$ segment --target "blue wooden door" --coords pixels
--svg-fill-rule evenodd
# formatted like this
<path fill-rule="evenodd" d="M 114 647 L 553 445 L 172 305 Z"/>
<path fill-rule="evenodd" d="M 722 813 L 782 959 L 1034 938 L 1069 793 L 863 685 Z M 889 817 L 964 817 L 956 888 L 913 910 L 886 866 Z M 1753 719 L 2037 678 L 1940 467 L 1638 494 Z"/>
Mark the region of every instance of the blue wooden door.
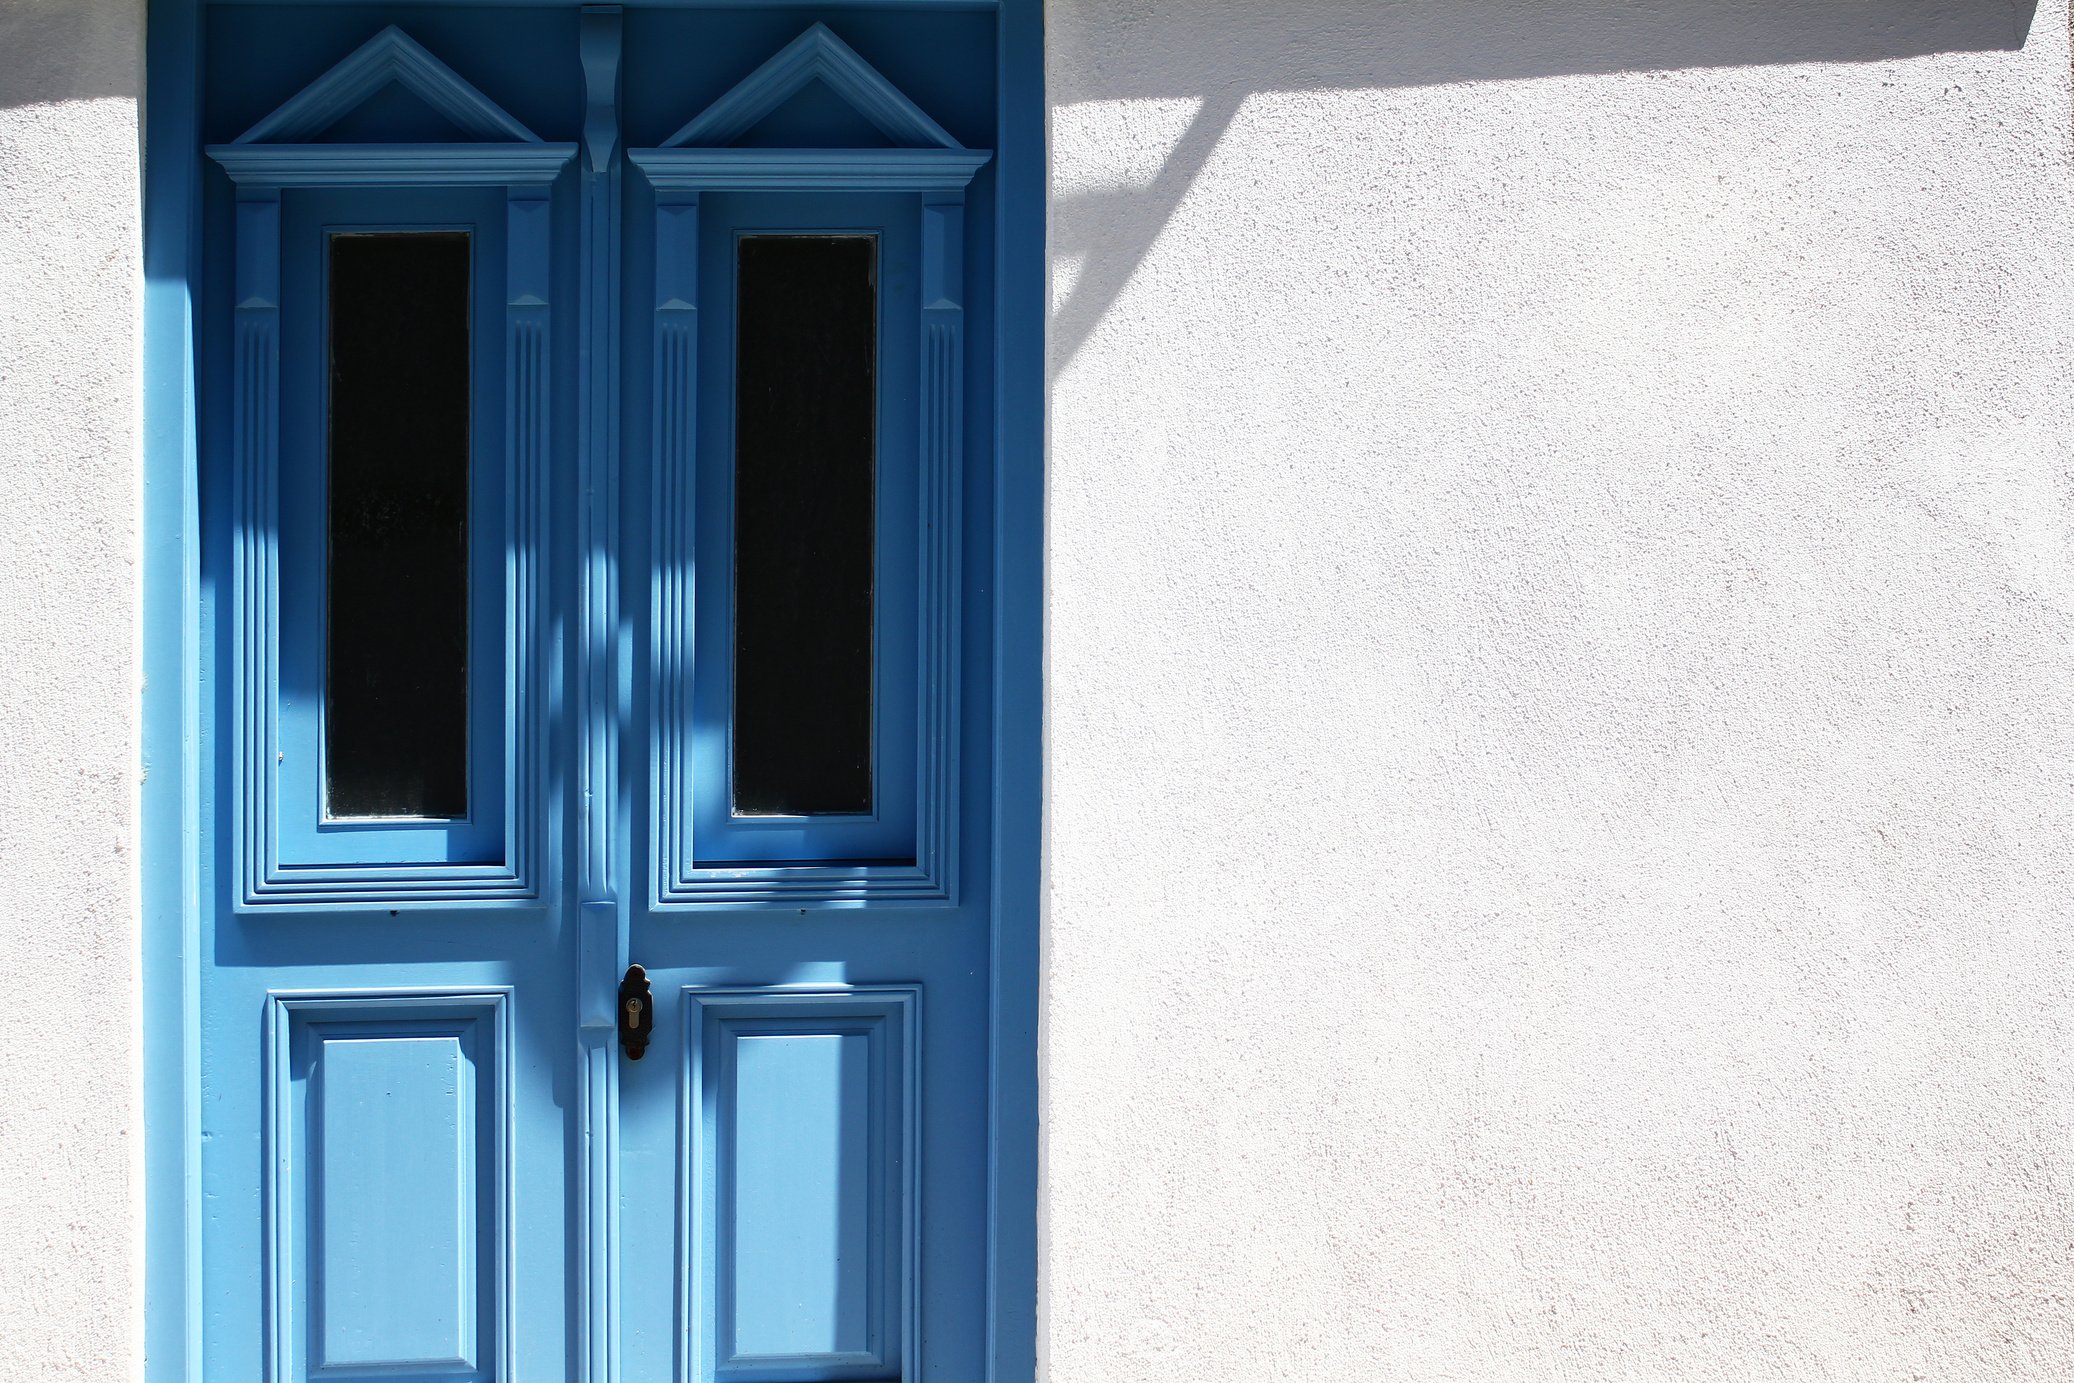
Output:
<path fill-rule="evenodd" d="M 211 10 L 205 27 L 203 281 L 198 323 L 206 716 L 199 1014 L 202 1364 L 209 1379 L 965 1380 L 987 1373 L 990 1059 L 998 968 L 991 934 L 993 243 L 996 15 L 986 10 L 238 6 Z"/>

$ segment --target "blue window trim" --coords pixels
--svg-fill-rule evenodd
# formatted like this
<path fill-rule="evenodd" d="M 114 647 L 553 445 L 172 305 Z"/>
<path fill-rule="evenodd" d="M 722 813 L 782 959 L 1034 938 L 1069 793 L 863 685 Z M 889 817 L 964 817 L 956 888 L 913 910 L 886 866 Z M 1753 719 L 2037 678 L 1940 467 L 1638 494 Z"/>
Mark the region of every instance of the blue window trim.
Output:
<path fill-rule="evenodd" d="M 659 419 L 656 431 L 656 624 L 651 633 L 655 716 L 651 858 L 656 862 L 651 905 L 659 910 L 718 904 L 850 905 L 950 902 L 957 898 L 957 783 L 959 627 L 962 372 L 951 365 L 963 353 L 963 183 L 911 197 L 911 225 L 882 227 L 888 252 L 919 246 L 919 310 L 885 337 L 890 352 L 879 368 L 896 393 L 907 378 L 917 399 L 913 447 L 881 451 L 881 478 L 912 470 L 884 493 L 894 504 L 925 503 L 917 542 L 908 542 L 909 525 L 887 526 L 881 538 L 903 549 L 881 572 L 920 612 L 916 659 L 880 671 L 900 677 L 913 696 L 880 701 L 879 783 L 913 774 L 881 810 L 900 813 L 911 863 L 700 863 L 701 859 L 759 859 L 738 847 L 755 831 L 736 823 L 714 832 L 715 806 L 687 789 L 670 766 L 701 762 L 707 783 L 726 784 L 716 750 L 687 744 L 692 724 L 717 722 L 725 700 L 725 667 L 696 670 L 692 642 L 711 664 L 725 616 L 710 587 L 697 598 L 689 588 L 695 525 L 707 524 L 708 549 L 726 551 L 725 526 L 709 492 L 705 515 L 697 514 L 698 430 L 692 418 Z M 715 412 L 698 372 L 701 259 L 732 247 L 701 231 L 700 199 L 707 192 L 769 189 L 771 180 L 738 176 L 763 150 L 727 150 L 752 157 L 714 167 L 700 149 L 633 150 L 629 157 L 655 189 L 656 306 L 653 315 L 657 369 L 673 373 L 654 390 L 658 399 L 703 398 L 706 411 Z M 885 153 L 942 155 L 943 176 L 959 181 L 991 156 L 963 150 L 841 151 L 860 167 L 879 166 Z M 841 859 L 845 840 L 877 838 L 832 823 L 795 831 L 807 861 Z M 892 735 L 882 718 L 888 709 L 917 717 Z M 701 599 L 695 637 L 683 612 Z M 903 307 L 887 301 L 880 310 L 886 327 Z M 790 187 L 826 192 L 821 184 L 805 180 Z M 718 305 L 717 322 L 731 314 L 731 302 Z M 753 210 L 730 215 L 729 228 Z"/>
<path fill-rule="evenodd" d="M 630 149 L 628 158 L 654 191 L 655 343 L 658 399 L 698 400 L 657 419 L 655 564 L 658 576 L 651 696 L 657 720 L 652 767 L 652 907 L 661 912 L 704 905 L 909 906 L 958 900 L 961 619 L 966 286 L 964 255 L 967 189 L 994 151 L 967 149 L 823 24 L 816 23 L 655 148 Z M 727 669 L 713 666 L 722 611 L 707 589 L 687 590 L 695 547 L 725 551 L 710 485 L 686 479 L 702 475 L 699 414 L 721 414 L 700 368 L 699 287 L 719 234 L 701 234 L 701 198 L 708 193 L 911 194 L 913 222 L 884 226 L 887 252 L 919 240 L 919 312 L 882 336 L 881 399 L 915 395 L 915 446 L 880 452 L 881 477 L 903 482 L 881 493 L 902 504 L 910 465 L 920 500 L 918 542 L 882 525 L 882 577 L 912 575 L 916 615 L 913 707 L 879 700 L 875 750 L 882 788 L 896 774 L 915 791 L 882 801 L 879 813 L 905 816 L 860 831 L 831 822 L 806 824 L 786 837 L 721 820 L 702 790 L 689 792 L 671 768 L 697 762 L 705 784 L 730 781 L 717 752 L 686 741 L 693 725 L 723 723 L 719 693 Z M 731 147 L 730 140 L 817 78 L 901 147 L 777 149 Z M 885 863 L 889 831 L 908 832 L 907 848 Z M 731 316 L 732 290 L 707 312 Z M 890 708 L 906 721 L 893 736 L 884 714 Z M 898 306 L 885 303 L 881 323 L 892 329 Z M 685 613 L 696 606 L 698 631 L 690 638 Z M 740 207 L 729 213 L 728 228 L 742 226 Z"/>
<path fill-rule="evenodd" d="M 199 280 L 201 3 L 197 0 L 152 0 L 148 8 L 143 197 L 142 660 L 146 688 L 140 710 L 140 904 L 143 1028 L 145 1377 L 148 1383 L 200 1383 L 200 864 L 189 843 L 200 838 L 200 555 L 193 313 Z M 999 0 L 997 188 L 994 577 L 992 879 L 993 1010 L 990 1065 L 989 1383 L 1028 1383 L 1035 1378 L 1038 892 L 1040 879 L 1044 417 L 1045 131 L 1040 0 Z"/>
<path fill-rule="evenodd" d="M 577 146 L 544 142 L 393 25 L 361 46 L 236 140 L 203 150 L 236 184 L 235 316 L 231 427 L 232 490 L 231 847 L 240 908 L 394 909 L 455 903 L 534 906 L 543 821 L 542 575 L 547 471 L 547 387 L 539 356 L 548 347 L 550 192 Z M 311 206 L 284 207 L 284 189 L 304 196 L 344 189 L 381 190 L 382 207 L 413 219 L 427 212 L 423 197 L 475 214 L 476 244 L 474 340 L 482 361 L 495 338 L 486 270 L 503 265 L 502 387 L 478 387 L 473 416 L 492 422 L 491 399 L 503 396 L 500 464 L 471 459 L 476 477 L 502 476 L 503 504 L 474 506 L 500 545 L 475 537 L 473 667 L 503 666 L 501 720 L 478 676 L 472 694 L 474 821 L 410 830 L 323 832 L 308 709 L 291 706 L 282 689 L 282 666 L 309 668 L 308 650 L 298 644 L 317 627 L 307 569 L 282 559 L 283 532 L 307 532 L 312 502 L 284 474 L 284 456 L 309 453 L 310 351 L 294 348 L 318 315 L 308 259 Z M 329 144 L 293 142 L 323 130 L 365 95 L 393 77 L 490 142 L 454 145 Z M 503 187 L 506 225 L 497 236 L 491 199 L 464 195 Z M 490 660 L 487 636 L 502 613 L 502 656 Z M 502 550 L 502 582 L 491 581 L 490 554 Z"/>
<path fill-rule="evenodd" d="M 693 735 L 690 747 L 690 840 L 694 858 L 754 864 L 853 859 L 912 859 L 915 850 L 916 708 L 918 685 L 936 670 L 917 667 L 912 622 L 899 617 L 916 605 L 917 367 L 915 342 L 921 315 L 913 294 L 898 292 L 900 282 L 914 283 L 918 236 L 912 209 L 875 203 L 830 214 L 827 201 L 817 199 L 821 216 L 789 215 L 784 203 L 754 203 L 725 218 L 702 216 L 706 285 L 717 297 L 703 312 L 707 348 L 689 362 L 696 377 L 685 386 L 703 390 L 697 416 L 709 435 L 691 520 L 699 527 L 692 643 L 693 725 L 732 726 L 735 711 L 733 662 L 736 642 L 733 439 L 712 447 L 715 432 L 733 427 L 739 241 L 751 235 L 860 235 L 874 241 L 878 327 L 875 359 L 873 591 L 870 809 L 857 814 L 737 816 L 732 812 L 733 734 Z M 657 881 L 665 900 L 675 881 L 666 874 Z M 660 646 L 667 635 L 658 618 L 654 636 Z"/>
<path fill-rule="evenodd" d="M 497 862 L 503 849 L 507 782 L 503 691 L 511 676 L 505 644 L 505 527 L 508 508 L 502 447 L 504 205 L 491 189 L 403 189 L 354 193 L 363 214 L 350 216 L 333 194 L 312 191 L 313 203 L 282 207 L 283 307 L 281 405 L 284 464 L 278 479 L 280 610 L 300 616 L 282 620 L 276 637 L 281 685 L 305 688 L 300 699 L 279 696 L 276 739 L 287 755 L 279 767 L 276 829 L 283 857 L 323 864 Z M 333 462 L 323 424 L 330 413 L 328 256 L 333 235 L 449 230 L 469 237 L 470 428 L 468 436 L 467 811 L 455 818 L 332 817 L 324 806 L 329 767 L 323 721 L 329 712 L 326 642 L 328 479 Z M 370 215 L 369 195 L 383 197 L 384 217 Z"/>

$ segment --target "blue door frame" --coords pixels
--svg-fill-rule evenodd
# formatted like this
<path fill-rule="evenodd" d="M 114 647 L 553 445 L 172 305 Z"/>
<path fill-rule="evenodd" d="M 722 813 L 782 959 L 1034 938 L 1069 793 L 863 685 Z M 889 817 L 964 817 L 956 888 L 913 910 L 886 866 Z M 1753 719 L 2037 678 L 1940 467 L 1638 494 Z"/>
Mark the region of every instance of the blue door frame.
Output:
<path fill-rule="evenodd" d="M 156 1383 L 202 1378 L 201 984 L 206 900 L 195 842 L 206 839 L 202 603 L 203 566 L 196 347 L 202 270 L 200 77 L 207 14 L 201 0 L 152 0 L 145 116 L 144 539 L 141 852 L 146 1222 L 146 1377 Z M 1013 1383 L 1035 1377 L 1036 1046 L 1041 729 L 1044 197 L 1041 9 L 1036 0 L 998 0 L 995 167 L 990 214 L 995 228 L 991 568 L 979 583 L 991 599 L 986 753 L 990 760 L 985 891 L 991 1020 L 986 1054 L 985 1355 L 989 1379 Z M 718 986 L 694 1006 L 722 1052 L 730 1025 L 811 1022 L 813 998 L 782 1012 Z M 868 993 L 851 1020 L 904 1033 L 909 998 L 885 987 Z M 617 1361 L 604 1330 L 594 1327 L 575 1364 L 586 1383 L 617 1383 Z M 430 1012 L 407 1020 L 430 1025 L 503 1022 L 501 1002 L 486 993 L 468 1013 Z M 676 882 L 694 890 L 716 882 L 689 859 Z M 279 1005 L 282 1042 L 290 1041 L 298 1000 Z M 985 8 L 960 0 L 941 5 L 915 0 L 905 10 Z M 896 8 L 868 2 L 829 10 Z"/>

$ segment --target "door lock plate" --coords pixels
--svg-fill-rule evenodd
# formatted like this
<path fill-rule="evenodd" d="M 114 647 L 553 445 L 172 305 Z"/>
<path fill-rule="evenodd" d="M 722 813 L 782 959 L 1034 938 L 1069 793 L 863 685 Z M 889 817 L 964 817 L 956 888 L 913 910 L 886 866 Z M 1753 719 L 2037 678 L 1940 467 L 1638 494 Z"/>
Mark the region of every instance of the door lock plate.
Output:
<path fill-rule="evenodd" d="M 627 970 L 618 991 L 618 1037 L 627 1059 L 639 1061 L 644 1055 L 654 1028 L 652 988 L 643 966 L 634 963 Z"/>

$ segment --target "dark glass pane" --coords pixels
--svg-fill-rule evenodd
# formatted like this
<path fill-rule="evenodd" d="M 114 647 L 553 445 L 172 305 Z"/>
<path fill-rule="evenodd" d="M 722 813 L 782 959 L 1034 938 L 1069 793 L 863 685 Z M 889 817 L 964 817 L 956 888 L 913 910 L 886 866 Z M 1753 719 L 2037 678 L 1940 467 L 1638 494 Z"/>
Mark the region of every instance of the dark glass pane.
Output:
<path fill-rule="evenodd" d="M 733 807 L 740 815 L 865 813 L 871 808 L 876 322 L 876 241 L 867 237 L 753 236 L 739 241 L 736 407 Z"/>
<path fill-rule="evenodd" d="M 458 817 L 467 814 L 468 503 L 470 368 L 470 242 L 466 234 L 338 234 L 329 239 L 329 401 L 325 760 L 328 816 Z"/>

